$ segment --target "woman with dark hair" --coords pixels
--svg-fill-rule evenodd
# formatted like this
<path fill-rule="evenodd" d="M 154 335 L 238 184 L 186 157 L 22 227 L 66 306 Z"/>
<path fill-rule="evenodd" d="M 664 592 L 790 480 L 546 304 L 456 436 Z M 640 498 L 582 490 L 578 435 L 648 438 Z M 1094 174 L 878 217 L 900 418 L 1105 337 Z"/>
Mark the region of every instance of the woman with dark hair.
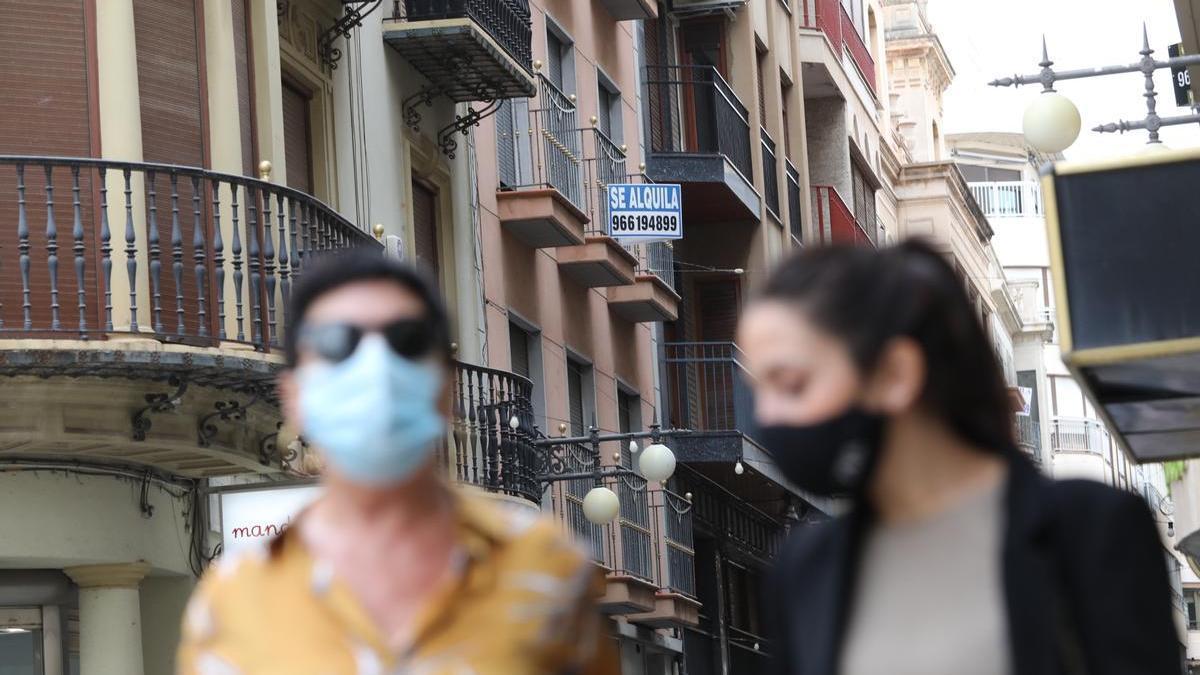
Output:
<path fill-rule="evenodd" d="M 1138 496 L 1088 481 L 1053 481 L 1042 476 L 1016 447 L 1006 385 L 992 346 L 953 268 L 929 245 L 912 242 L 883 250 L 834 247 L 807 251 L 783 263 L 743 316 L 738 334 L 753 380 L 759 436 L 789 481 L 812 494 L 849 497 L 850 512 L 822 524 L 793 529 L 770 586 L 777 672 L 792 675 L 1180 674 L 1183 657 L 1173 620 L 1165 552 L 1148 508 Z"/>

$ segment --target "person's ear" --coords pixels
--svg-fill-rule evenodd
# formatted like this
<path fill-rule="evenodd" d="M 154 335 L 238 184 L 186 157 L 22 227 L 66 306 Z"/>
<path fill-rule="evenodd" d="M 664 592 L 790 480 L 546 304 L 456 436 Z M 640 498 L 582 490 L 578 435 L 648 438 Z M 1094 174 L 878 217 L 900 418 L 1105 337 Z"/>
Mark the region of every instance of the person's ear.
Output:
<path fill-rule="evenodd" d="M 904 337 L 891 340 L 885 347 L 881 354 L 874 371 L 868 381 L 863 403 L 874 412 L 890 415 L 900 414 L 917 406 L 925 387 L 927 375 L 927 363 L 918 343 L 910 338 Z"/>

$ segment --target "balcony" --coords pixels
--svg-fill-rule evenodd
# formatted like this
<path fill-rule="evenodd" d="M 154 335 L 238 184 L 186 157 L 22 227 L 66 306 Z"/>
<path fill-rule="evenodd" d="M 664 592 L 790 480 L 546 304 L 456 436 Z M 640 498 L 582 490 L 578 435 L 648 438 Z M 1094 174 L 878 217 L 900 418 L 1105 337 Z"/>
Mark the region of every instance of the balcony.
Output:
<path fill-rule="evenodd" d="M 787 197 L 789 209 L 788 230 L 794 246 L 803 246 L 803 227 L 801 193 L 800 180 L 798 171 L 789 159 L 785 159 L 787 187 Z"/>
<path fill-rule="evenodd" d="M 637 259 L 637 269 L 634 285 L 611 288 L 608 295 L 609 306 L 617 315 L 631 322 L 673 321 L 677 318 L 680 299 L 673 286 L 674 251 L 671 242 L 662 241 L 627 245 L 626 249 Z"/>
<path fill-rule="evenodd" d="M 587 222 L 583 173 L 584 148 L 575 102 L 540 74 L 538 95 L 535 99 L 510 101 L 500 104 L 496 117 L 499 184 L 496 197 L 501 225 L 528 246 L 539 248 L 580 245 L 584 243 Z"/>
<path fill-rule="evenodd" d="M 652 515 L 656 592 L 654 608 L 648 612 L 630 615 L 627 620 L 657 629 L 697 625 L 700 605 L 696 598 L 695 557 L 691 504 L 686 497 L 664 489 L 649 492 L 650 510 Z"/>
<path fill-rule="evenodd" d="M 990 218 L 1009 217 L 1018 217 L 1039 218 L 1043 217 L 1043 208 L 1040 187 L 1038 183 L 1031 181 L 1013 181 L 1009 182 L 979 182 L 969 183 L 969 189 L 986 217 Z"/>
<path fill-rule="evenodd" d="M 1017 414 L 1015 418 L 1015 433 L 1018 446 L 1036 461 L 1040 462 L 1041 454 L 1041 447 L 1040 426 L 1038 422 L 1028 415 Z"/>
<path fill-rule="evenodd" d="M 874 245 L 874 222 L 869 229 L 854 216 L 848 207 L 842 200 L 836 189 L 831 186 L 813 186 L 813 197 L 817 228 L 823 241 L 828 244 Z"/>
<path fill-rule="evenodd" d="M 11 225 L 0 233 L 0 374 L 10 377 L 0 389 L 0 449 L 8 454 L 133 462 L 184 476 L 199 477 L 248 472 L 279 473 L 289 468 L 288 450 L 275 445 L 279 418 L 273 379 L 282 361 L 278 351 L 291 319 L 286 310 L 292 287 L 315 252 L 359 246 L 380 247 L 374 239 L 310 195 L 264 181 L 188 167 L 91 159 L 0 156 L 0 221 Z"/>
<path fill-rule="evenodd" d="M 648 66 L 646 72 L 646 91 L 650 124 L 650 155 L 647 161 L 647 176 L 655 182 L 681 183 L 684 217 L 690 222 L 757 221 L 760 217 L 760 198 L 752 183 L 751 131 L 747 109 L 715 68 L 707 66 Z"/>
<path fill-rule="evenodd" d="M 666 370 L 668 427 L 689 429 L 705 433 L 692 437 L 681 437 L 676 441 L 680 447 L 680 457 L 723 459 L 733 461 L 742 456 L 743 434 L 752 436 L 754 431 L 752 393 L 748 385 L 748 375 L 741 364 L 742 356 L 737 346 L 730 342 L 671 342 L 664 345 L 663 363 Z"/>
<path fill-rule="evenodd" d="M 818 29 L 828 38 L 838 58 L 845 62 L 847 57 L 873 95 L 877 95 L 877 90 L 875 64 L 868 47 L 840 0 L 803 0 L 801 23 L 804 27 Z"/>
<path fill-rule="evenodd" d="M 533 505 L 540 505 L 543 490 L 538 478 L 538 453 L 527 430 L 533 428 L 532 381 L 512 373 L 459 362 L 455 364 L 453 403 L 453 419 L 444 452 L 445 461 L 458 481 L 496 493 L 527 500 Z M 517 431 L 511 428 L 510 421 L 515 416 L 520 422 Z"/>
<path fill-rule="evenodd" d="M 530 12 L 526 0 L 395 0 L 391 17 L 383 21 L 383 39 L 395 49 L 442 94 L 457 102 L 490 101 L 533 96 L 536 91 L 531 65 L 531 33 Z"/>
<path fill-rule="evenodd" d="M 1106 455 L 1111 448 L 1111 438 L 1109 433 L 1101 422 L 1093 419 L 1056 417 L 1051 420 L 1050 442 L 1052 450 L 1056 453 L 1088 453 Z"/>
<path fill-rule="evenodd" d="M 658 17 L 657 4 L 651 0 L 601 0 L 601 3 L 612 18 L 618 21 L 654 19 Z"/>

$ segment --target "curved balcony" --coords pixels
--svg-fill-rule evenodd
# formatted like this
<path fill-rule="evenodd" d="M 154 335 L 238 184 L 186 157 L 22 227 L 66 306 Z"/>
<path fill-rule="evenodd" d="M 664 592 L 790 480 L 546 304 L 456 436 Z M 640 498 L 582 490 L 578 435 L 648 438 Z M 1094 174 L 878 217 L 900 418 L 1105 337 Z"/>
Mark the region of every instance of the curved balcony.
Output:
<path fill-rule="evenodd" d="M 380 244 L 313 196 L 261 180 L 182 166 L 79 158 L 0 156 L 0 279 L 0 374 L 10 378 L 0 390 L 0 450 L 10 454 L 126 461 L 191 476 L 281 471 L 288 451 L 274 445 L 279 423 L 273 384 L 282 357 L 274 353 L 290 321 L 286 308 L 293 284 L 302 276 L 309 256 L 319 251 Z"/>
<path fill-rule="evenodd" d="M 524 499 L 536 505 L 541 503 L 542 490 L 538 477 L 540 467 L 538 450 L 534 447 L 528 429 L 533 429 L 532 381 L 509 372 L 463 363 L 455 363 L 454 418 L 445 450 L 447 462 L 456 480 L 494 492 Z M 520 423 L 514 430 L 509 423 L 515 416 Z"/>

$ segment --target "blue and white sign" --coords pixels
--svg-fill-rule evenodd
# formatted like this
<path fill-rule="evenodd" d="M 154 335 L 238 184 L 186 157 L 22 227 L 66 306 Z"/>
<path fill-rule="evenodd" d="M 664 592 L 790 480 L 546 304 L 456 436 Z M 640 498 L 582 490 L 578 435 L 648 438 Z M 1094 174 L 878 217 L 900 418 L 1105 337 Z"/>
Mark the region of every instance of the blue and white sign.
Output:
<path fill-rule="evenodd" d="M 683 238 L 683 229 L 680 184 L 609 184 L 608 189 L 608 216 L 607 229 L 610 236 L 619 239 L 658 240 Z"/>

